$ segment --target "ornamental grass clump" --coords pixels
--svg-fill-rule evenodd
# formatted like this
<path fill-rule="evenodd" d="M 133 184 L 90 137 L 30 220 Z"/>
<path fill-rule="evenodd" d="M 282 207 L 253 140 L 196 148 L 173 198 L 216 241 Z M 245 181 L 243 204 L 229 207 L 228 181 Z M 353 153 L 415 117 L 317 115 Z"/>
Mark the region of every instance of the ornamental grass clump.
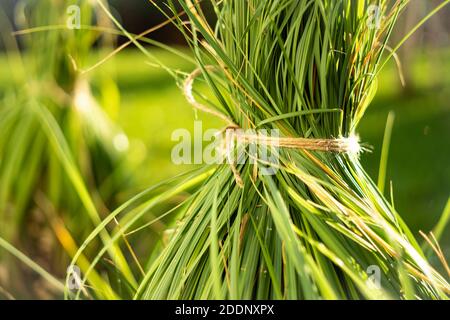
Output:
<path fill-rule="evenodd" d="M 279 130 L 281 138 L 295 143 L 294 147 L 279 147 L 277 164 L 260 160 L 206 166 L 174 179 L 164 188 L 157 186 L 141 194 L 111 214 L 84 243 L 86 247 L 108 223 L 117 217 L 122 227 L 115 230 L 112 239 L 117 242 L 122 235 L 137 227 L 140 218 L 187 190 L 193 194 L 166 214 L 176 214 L 176 222 L 168 237 L 147 262 L 143 278 L 133 292 L 134 299 L 444 299 L 448 297 L 450 287 L 445 277 L 432 267 L 391 201 L 387 200 L 359 163 L 359 154 L 363 148 L 356 138 L 358 125 L 377 90 L 377 75 L 391 52 L 387 42 L 399 15 L 409 1 L 287 0 L 242 0 L 208 1 L 217 19 L 214 25 L 206 19 L 200 4 L 182 0 L 168 3 L 180 29 L 184 34 L 195 56 L 198 69 L 188 77 L 179 78 L 180 87 L 195 108 L 217 115 L 228 129 Z M 206 83 L 215 99 L 191 92 L 195 78 Z M 91 271 L 107 251 L 106 245 L 91 262 Z M 344 146 L 336 149 L 316 147 L 343 141 Z M 262 174 L 261 167 L 276 166 L 274 175 Z M 176 11 L 179 5 L 190 20 L 188 24 Z M 266 145 L 251 139 L 260 149 Z M 82 280 L 89 283 L 89 271 Z M 374 23 L 373 11 L 379 14 Z M 373 3 L 377 10 L 368 10 Z"/>
<path fill-rule="evenodd" d="M 2 35 L 11 67 L 11 84 L 1 95 L 0 113 L 0 246 L 14 250 L 6 241 L 13 243 L 37 260 L 44 257 L 46 269 L 55 274 L 64 275 L 67 267 L 67 256 L 72 257 L 78 249 L 74 238 L 84 238 L 93 227 L 101 222 L 101 215 L 109 212 L 108 208 L 116 206 L 119 201 L 117 195 L 130 185 L 131 174 L 125 161 L 127 138 L 108 117 L 98 101 L 98 96 L 110 109 L 119 103 L 115 99 L 118 95 L 113 79 L 99 76 L 95 82 L 98 95 L 94 98 L 91 79 L 79 69 L 88 63 L 92 47 L 110 47 L 114 39 L 110 36 L 102 36 L 96 29 L 107 28 L 110 24 L 89 1 L 78 1 L 71 6 L 66 1 L 40 0 L 36 1 L 18 1 L 16 8 L 15 24 L 22 29 L 14 34 L 8 20 L 2 16 Z M 13 282 L 25 275 L 15 275 L 16 269 L 2 251 L 0 265 L 9 264 L 7 277 Z M 87 25 L 98 24 L 89 30 L 81 29 L 81 24 Z M 24 285 L 18 284 L 22 291 L 29 293 L 30 289 Z M 106 241 L 107 237 L 104 233 L 102 238 Z M 20 38 L 21 50 L 18 42 Z"/>

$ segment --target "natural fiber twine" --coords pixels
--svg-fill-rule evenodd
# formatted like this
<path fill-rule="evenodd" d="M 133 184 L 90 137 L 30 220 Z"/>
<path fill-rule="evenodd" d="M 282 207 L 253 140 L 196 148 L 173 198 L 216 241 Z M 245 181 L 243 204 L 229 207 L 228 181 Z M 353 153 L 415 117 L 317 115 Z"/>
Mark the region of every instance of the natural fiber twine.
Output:
<path fill-rule="evenodd" d="M 228 117 L 224 114 L 200 103 L 196 100 L 193 94 L 193 84 L 196 78 L 203 74 L 203 69 L 198 68 L 189 74 L 184 83 L 183 88 L 183 92 L 188 102 L 196 109 L 212 115 L 225 121 L 228 125 L 223 131 L 231 132 L 234 139 L 239 143 L 249 144 L 252 143 L 265 146 L 292 149 L 341 153 L 356 154 L 362 151 L 358 138 L 355 136 L 326 139 L 306 138 L 282 137 L 274 137 L 243 133 L 243 130 Z M 230 162 L 230 166 L 238 185 L 243 187 L 243 182 L 236 168 L 234 163 Z M 214 66 L 209 65 L 204 67 L 204 70 L 212 72 L 218 69 Z"/>

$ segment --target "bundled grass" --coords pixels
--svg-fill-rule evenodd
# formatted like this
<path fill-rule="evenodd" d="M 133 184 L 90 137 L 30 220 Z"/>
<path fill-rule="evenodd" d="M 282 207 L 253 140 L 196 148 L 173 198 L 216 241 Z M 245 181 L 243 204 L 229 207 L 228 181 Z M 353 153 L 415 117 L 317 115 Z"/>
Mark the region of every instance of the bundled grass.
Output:
<path fill-rule="evenodd" d="M 168 212 L 177 214 L 177 222 L 170 234 L 168 243 L 164 243 L 147 262 L 144 275 L 133 295 L 135 299 L 320 299 L 447 299 L 450 289 L 447 280 L 430 265 L 413 236 L 394 207 L 383 195 L 361 166 L 357 154 L 352 154 L 281 149 L 277 174 L 273 176 L 261 175 L 257 168 L 268 163 L 252 164 L 248 162 L 236 167 L 244 185 L 241 189 L 229 165 L 207 166 L 174 180 L 164 189 L 155 187 L 139 195 L 109 215 L 87 239 L 73 261 L 75 265 L 83 251 L 112 220 L 119 219 L 121 227 L 114 231 L 111 242 L 101 249 L 92 261 L 82 281 L 92 283 L 92 276 L 97 264 L 112 245 L 125 234 L 137 228 L 141 217 L 176 196 L 192 189 L 192 195 Z M 358 124 L 376 92 L 378 74 L 383 64 L 387 41 L 398 16 L 408 1 L 375 0 L 384 15 L 379 29 L 369 28 L 367 8 L 373 1 L 327 0 L 246 0 L 209 1 L 217 16 L 217 25 L 209 25 L 199 5 L 180 0 L 179 4 L 190 19 L 189 27 L 179 18 L 178 25 L 192 47 L 199 68 L 216 99 L 205 102 L 243 129 L 279 129 L 285 137 L 297 137 L 326 139 L 355 136 Z M 372 270 L 381 269 L 381 287 L 370 277 Z M 176 3 L 170 2 L 171 15 L 175 14 Z"/>
<path fill-rule="evenodd" d="M 109 46 L 112 38 L 102 37 L 96 32 L 66 28 L 68 2 L 64 1 L 41 0 L 19 2 L 17 21 L 22 29 L 31 29 L 16 35 L 23 40 L 23 51 L 19 51 L 5 19 L 2 23 L 3 36 L 11 63 L 11 86 L 2 96 L 0 108 L 0 226 L 0 237 L 15 243 L 35 258 L 45 255 L 48 264 L 44 266 L 51 272 L 60 276 L 65 275 L 68 261 L 61 256 L 72 256 L 78 248 L 70 234 L 77 239 L 84 238 L 91 229 L 101 221 L 101 216 L 118 204 L 117 194 L 128 187 L 131 177 L 125 164 L 126 137 L 108 118 L 93 95 L 88 77 L 80 73 L 77 68 L 87 64 L 90 51 L 96 42 L 101 46 Z M 113 80 L 105 77 L 96 81 L 96 88 L 103 101 L 113 107 L 117 93 Z M 89 1 L 74 1 L 79 6 L 81 23 L 86 25 L 106 23 L 101 15 L 97 15 Z M 51 244 L 44 253 L 40 249 L 39 239 L 50 237 Z M 49 28 L 44 32 L 37 32 L 40 27 Z M 125 266 L 122 270 L 126 275 L 128 270 Z M 7 268 L 12 272 L 15 268 L 11 267 Z M 12 282 L 15 277 L 9 274 Z M 21 288 L 26 292 L 30 288 Z M 107 241 L 107 234 L 102 237 Z"/>

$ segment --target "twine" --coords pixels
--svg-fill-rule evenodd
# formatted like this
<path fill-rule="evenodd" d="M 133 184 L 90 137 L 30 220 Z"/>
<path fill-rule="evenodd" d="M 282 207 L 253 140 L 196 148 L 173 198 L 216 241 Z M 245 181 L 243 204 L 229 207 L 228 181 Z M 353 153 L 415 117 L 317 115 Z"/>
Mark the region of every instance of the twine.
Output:
<path fill-rule="evenodd" d="M 329 139 L 305 138 L 283 137 L 273 137 L 242 133 L 243 129 L 232 121 L 228 116 L 219 111 L 206 106 L 198 102 L 193 95 L 193 84 L 196 78 L 203 74 L 203 71 L 213 72 L 217 70 L 216 66 L 208 65 L 203 68 L 198 68 L 188 75 L 183 86 L 183 92 L 188 102 L 196 109 L 212 115 L 225 121 L 229 125 L 223 131 L 231 132 L 238 142 L 243 143 L 253 143 L 270 147 L 277 147 L 291 149 L 338 153 L 357 154 L 363 150 L 360 144 L 357 136 L 344 137 Z M 229 164 L 235 178 L 236 182 L 240 187 L 245 186 L 233 160 Z"/>

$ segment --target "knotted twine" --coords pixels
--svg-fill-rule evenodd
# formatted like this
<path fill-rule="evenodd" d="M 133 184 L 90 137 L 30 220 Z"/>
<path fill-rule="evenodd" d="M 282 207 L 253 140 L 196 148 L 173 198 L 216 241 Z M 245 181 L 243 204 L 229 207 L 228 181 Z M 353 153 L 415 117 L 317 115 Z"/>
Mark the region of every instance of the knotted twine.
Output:
<path fill-rule="evenodd" d="M 318 151 L 338 153 L 358 154 L 362 149 L 359 143 L 358 137 L 354 136 L 327 139 L 287 137 L 272 137 L 246 133 L 227 116 L 219 111 L 206 106 L 198 102 L 195 98 L 193 92 L 193 84 L 196 78 L 203 74 L 203 69 L 198 68 L 188 75 L 184 83 L 183 88 L 183 92 L 188 102 L 196 109 L 212 115 L 227 122 L 227 127 L 221 132 L 225 131 L 238 142 L 247 144 L 252 143 L 269 147 L 275 147 L 302 150 Z M 245 185 L 233 161 L 230 161 L 229 164 L 235 178 L 236 182 L 241 188 Z M 209 65 L 204 67 L 204 71 L 216 71 L 216 66 Z M 231 146 L 227 144 L 227 149 Z M 226 153 L 229 154 L 229 149 Z"/>

